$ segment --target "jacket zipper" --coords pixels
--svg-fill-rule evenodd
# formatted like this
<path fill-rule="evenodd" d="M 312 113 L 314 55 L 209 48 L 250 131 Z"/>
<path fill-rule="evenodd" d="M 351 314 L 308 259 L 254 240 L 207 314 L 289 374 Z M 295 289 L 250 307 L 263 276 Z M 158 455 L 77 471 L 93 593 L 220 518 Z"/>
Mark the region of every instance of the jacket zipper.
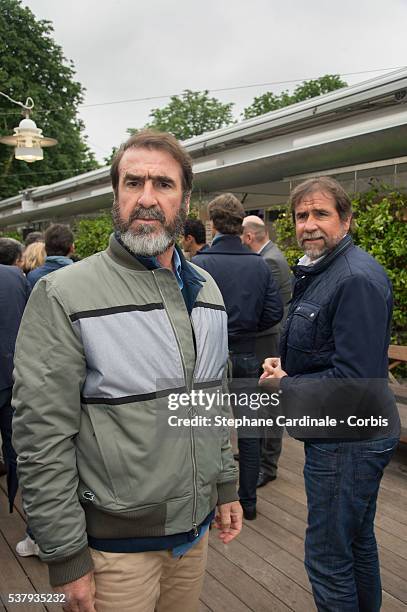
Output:
<path fill-rule="evenodd" d="M 192 525 L 194 537 L 198 537 L 199 533 L 196 522 L 197 506 L 197 497 L 198 493 L 197 488 L 197 470 L 195 450 L 195 442 L 192 425 L 190 425 L 190 434 L 191 450 L 193 473 L 193 502 Z M 153 269 L 152 273 L 160 295 L 164 305 L 175 337 L 177 342 L 178 348 L 181 358 L 185 381 L 188 394 L 190 394 L 190 386 L 188 382 L 186 366 L 181 344 L 178 337 L 176 329 L 169 314 L 166 301 L 159 285 L 159 284 Z"/>
<path fill-rule="evenodd" d="M 196 469 L 195 446 L 195 441 L 193 433 L 192 427 L 190 427 L 191 434 L 192 454 L 193 466 L 195 462 L 194 484 L 195 498 L 194 496 L 193 519 L 193 533 L 194 537 L 198 537 L 199 533 L 196 522 L 197 497 L 196 474 L 197 470 Z M 195 352 L 195 363 L 193 372 L 192 377 L 192 384 L 193 384 L 198 363 L 198 349 L 196 340 L 196 336 L 193 322 L 191 317 L 189 317 L 193 335 L 194 346 Z"/>

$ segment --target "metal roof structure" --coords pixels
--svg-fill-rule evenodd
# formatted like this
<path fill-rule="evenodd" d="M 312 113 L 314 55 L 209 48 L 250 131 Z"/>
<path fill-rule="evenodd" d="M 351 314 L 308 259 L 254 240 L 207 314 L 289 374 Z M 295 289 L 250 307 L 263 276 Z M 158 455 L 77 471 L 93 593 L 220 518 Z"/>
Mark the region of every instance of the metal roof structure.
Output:
<path fill-rule="evenodd" d="M 194 190 L 199 196 L 220 191 L 229 191 L 260 196 L 270 204 L 282 202 L 288 193 L 291 182 L 306 176 L 321 173 L 351 175 L 356 172 L 373 172 L 379 168 L 388 168 L 387 172 L 396 173 L 398 168 L 407 173 L 407 67 L 285 108 L 189 139 L 183 143 L 194 160 L 195 185 Z M 108 166 L 55 183 L 31 189 L 28 194 L 0 200 L 0 227 L 22 226 L 44 220 L 88 214 L 111 206 L 112 196 Z"/>

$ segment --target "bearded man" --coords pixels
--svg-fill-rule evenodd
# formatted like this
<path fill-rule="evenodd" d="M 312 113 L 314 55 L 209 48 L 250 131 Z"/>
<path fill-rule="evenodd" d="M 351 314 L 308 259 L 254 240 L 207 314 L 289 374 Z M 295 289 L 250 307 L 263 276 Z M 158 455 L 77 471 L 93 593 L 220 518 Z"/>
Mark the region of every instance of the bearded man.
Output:
<path fill-rule="evenodd" d="M 308 507 L 308 522 L 305 545 L 305 562 L 318 612 L 379 612 L 382 598 L 379 563 L 374 528 L 377 496 L 383 472 L 397 445 L 400 432 L 400 423 L 394 398 L 388 387 L 388 349 L 392 316 L 392 287 L 384 269 L 366 252 L 355 246 L 349 234 L 352 216 L 351 201 L 339 183 L 327 176 L 306 180 L 294 189 L 290 198 L 297 239 L 305 253 L 294 270 L 296 282 L 280 345 L 281 359 L 267 358 L 262 379 L 279 384 L 283 405 L 301 416 L 311 411 L 321 419 L 337 417 L 337 426 L 331 418 L 329 427 L 315 427 L 297 431 L 296 436 L 304 440 L 305 454 L 304 476 Z"/>
<path fill-rule="evenodd" d="M 154 612 L 196 612 L 206 563 L 209 524 L 215 516 L 223 543 L 229 543 L 241 530 L 242 514 L 236 491 L 236 473 L 227 430 L 214 428 L 203 431 L 188 424 L 188 417 L 206 415 L 206 407 L 185 402 L 185 395 L 198 388 L 214 394 L 222 390 L 227 362 L 227 317 L 220 293 L 210 275 L 185 260 L 174 239 L 182 233 L 192 188 L 192 160 L 172 135 L 145 130 L 131 137 L 116 153 L 110 172 L 114 194 L 113 217 L 116 231 L 107 250 L 39 280 L 25 314 L 17 344 L 14 435 L 26 513 L 43 560 L 49 564 L 50 583 L 66 596 L 65 610 Z M 169 402 L 183 393 L 177 416 L 182 423 L 177 429 L 170 422 Z M 214 407 L 211 414 L 221 413 L 222 407 Z"/>

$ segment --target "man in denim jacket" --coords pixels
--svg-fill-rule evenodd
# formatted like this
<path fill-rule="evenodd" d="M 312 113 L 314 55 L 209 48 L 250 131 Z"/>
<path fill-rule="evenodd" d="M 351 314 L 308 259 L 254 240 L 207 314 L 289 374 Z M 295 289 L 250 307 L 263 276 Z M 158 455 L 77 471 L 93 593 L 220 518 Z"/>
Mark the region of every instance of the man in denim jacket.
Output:
<path fill-rule="evenodd" d="M 352 215 L 350 199 L 338 183 L 328 177 L 309 179 L 295 188 L 291 195 L 291 205 L 298 243 L 305 253 L 294 269 L 296 279 L 292 300 L 281 342 L 281 359 L 269 358 L 264 365 L 263 381 L 279 384 L 282 394 L 285 416 L 317 415 L 322 421 L 336 415 L 339 427 L 308 427 L 294 430 L 294 435 L 305 441 L 305 460 L 304 475 L 308 506 L 308 523 L 305 545 L 305 563 L 318 611 L 379 612 L 381 604 L 380 571 L 373 525 L 380 480 L 398 442 L 400 427 L 396 406 L 387 384 L 388 350 L 392 312 L 392 287 L 384 269 L 367 253 L 354 245 L 349 233 Z"/>

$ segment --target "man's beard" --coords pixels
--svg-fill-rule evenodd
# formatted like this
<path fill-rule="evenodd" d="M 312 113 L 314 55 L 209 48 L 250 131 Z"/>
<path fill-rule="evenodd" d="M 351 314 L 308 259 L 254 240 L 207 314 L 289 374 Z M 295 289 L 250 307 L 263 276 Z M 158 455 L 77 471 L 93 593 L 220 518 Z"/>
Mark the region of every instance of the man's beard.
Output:
<path fill-rule="evenodd" d="M 305 254 L 312 260 L 318 259 L 333 250 L 346 234 L 345 227 L 341 235 L 337 235 L 330 237 L 320 230 L 313 232 L 304 232 L 300 239 L 297 240 L 299 246 L 303 249 Z M 310 239 L 316 239 L 318 238 L 322 238 L 323 242 L 320 246 L 308 244 L 305 240 Z"/>
<path fill-rule="evenodd" d="M 175 241 L 178 236 L 182 234 L 187 215 L 187 208 L 186 203 L 182 201 L 179 211 L 171 222 L 167 222 L 164 214 L 161 209 L 157 206 L 146 208 L 139 205 L 135 206 L 128 220 L 124 221 L 120 214 L 120 207 L 118 202 L 114 199 L 112 210 L 112 214 L 115 230 L 119 232 L 122 242 L 130 251 L 136 255 L 147 256 L 157 256 L 165 252 Z M 139 224 L 135 227 L 130 227 L 135 219 L 156 220 L 163 226 L 158 228 L 156 224 Z"/>

